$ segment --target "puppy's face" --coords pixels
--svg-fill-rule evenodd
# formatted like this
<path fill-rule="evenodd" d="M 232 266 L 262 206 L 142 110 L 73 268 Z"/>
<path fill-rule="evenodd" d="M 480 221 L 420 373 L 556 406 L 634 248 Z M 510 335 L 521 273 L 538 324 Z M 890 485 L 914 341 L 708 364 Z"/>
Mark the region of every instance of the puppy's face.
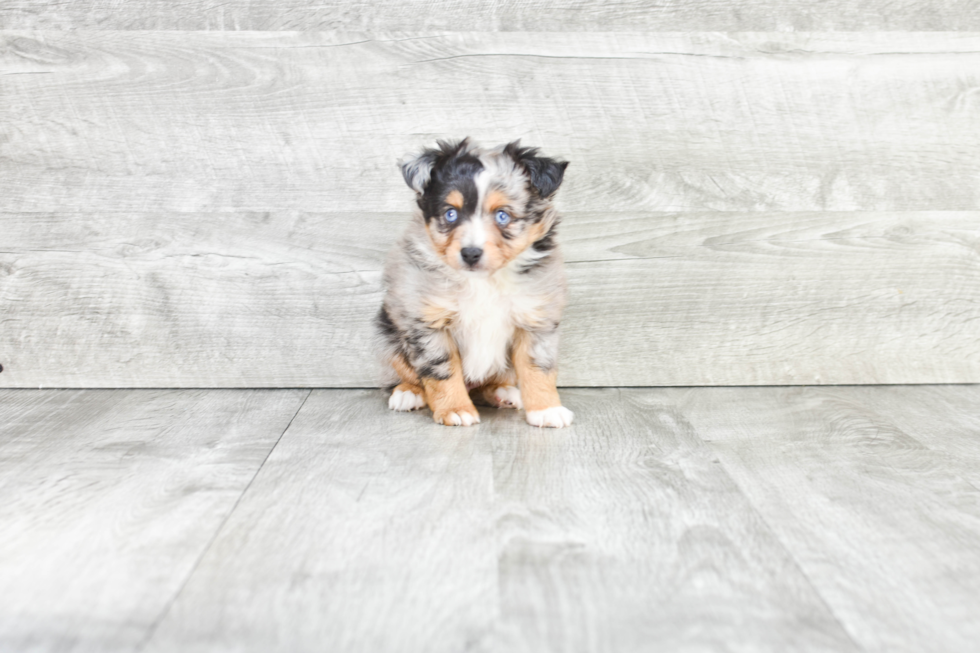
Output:
<path fill-rule="evenodd" d="M 450 266 L 461 271 L 490 274 L 506 266 L 529 247 L 545 240 L 552 225 L 546 218 L 551 199 L 560 184 L 567 163 L 536 156 L 536 149 L 520 147 L 516 142 L 491 150 L 482 150 L 465 139 L 457 143 L 440 143 L 438 147 L 409 158 L 401 165 L 406 181 L 418 194 L 418 202 L 435 252 Z"/>

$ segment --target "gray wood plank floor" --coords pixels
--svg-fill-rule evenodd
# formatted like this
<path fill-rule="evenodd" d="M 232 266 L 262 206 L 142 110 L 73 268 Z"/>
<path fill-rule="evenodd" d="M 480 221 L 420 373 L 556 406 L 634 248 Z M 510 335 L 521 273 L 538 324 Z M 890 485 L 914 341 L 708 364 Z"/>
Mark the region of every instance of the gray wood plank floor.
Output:
<path fill-rule="evenodd" d="M 853 638 L 867 650 L 975 650 L 980 634 L 980 490 L 975 473 L 961 473 L 978 466 L 980 387 L 967 389 L 850 388 L 752 389 L 706 389 L 697 393 L 668 390 L 738 484 L 834 611 Z M 954 456 L 936 448 L 936 442 L 957 442 Z"/>
<path fill-rule="evenodd" d="M 7 391 L 0 393 L 0 651 L 135 651 L 158 616 L 165 611 L 310 391 L 161 391 L 94 390 L 88 391 Z"/>
<path fill-rule="evenodd" d="M 0 651 L 572 651 L 709 650 L 754 651 L 973 651 L 980 634 L 980 477 L 980 386 L 893 387 L 619 389 L 562 391 L 578 421 L 562 432 L 530 429 L 514 411 L 483 410 L 483 424 L 469 430 L 435 426 L 427 414 L 387 412 L 381 390 L 227 390 L 1 391 L 0 408 Z"/>

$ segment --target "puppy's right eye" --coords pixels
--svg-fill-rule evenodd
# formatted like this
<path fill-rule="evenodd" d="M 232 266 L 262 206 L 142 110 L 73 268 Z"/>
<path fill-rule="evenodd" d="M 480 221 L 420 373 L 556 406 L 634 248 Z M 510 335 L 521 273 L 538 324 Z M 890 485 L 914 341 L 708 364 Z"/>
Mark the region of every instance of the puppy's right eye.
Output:
<path fill-rule="evenodd" d="M 444 215 L 445 219 L 448 223 L 452 223 L 456 221 L 458 217 L 458 212 L 454 209 L 448 209 Z"/>

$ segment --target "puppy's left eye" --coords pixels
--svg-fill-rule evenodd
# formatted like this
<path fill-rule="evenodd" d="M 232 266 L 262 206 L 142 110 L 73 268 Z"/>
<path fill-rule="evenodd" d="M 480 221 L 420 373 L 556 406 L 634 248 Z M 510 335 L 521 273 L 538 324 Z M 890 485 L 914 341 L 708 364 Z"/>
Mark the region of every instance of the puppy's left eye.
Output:
<path fill-rule="evenodd" d="M 496 223 L 500 226 L 506 226 L 511 220 L 511 216 L 507 212 L 502 210 L 498 210 L 495 215 L 495 219 Z"/>

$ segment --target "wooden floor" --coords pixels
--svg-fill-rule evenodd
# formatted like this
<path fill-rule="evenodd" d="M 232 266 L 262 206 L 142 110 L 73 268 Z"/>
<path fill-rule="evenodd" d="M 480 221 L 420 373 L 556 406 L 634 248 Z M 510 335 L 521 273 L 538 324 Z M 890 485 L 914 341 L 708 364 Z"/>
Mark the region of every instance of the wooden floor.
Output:
<path fill-rule="evenodd" d="M 565 403 L 577 412 L 576 426 L 562 431 L 535 431 L 512 412 L 483 411 L 483 424 L 471 429 L 436 427 L 426 413 L 392 414 L 379 390 L 0 390 L 0 650 L 7 651 L 810 651 L 976 651 L 980 629 L 980 385 L 565 390 Z"/>

